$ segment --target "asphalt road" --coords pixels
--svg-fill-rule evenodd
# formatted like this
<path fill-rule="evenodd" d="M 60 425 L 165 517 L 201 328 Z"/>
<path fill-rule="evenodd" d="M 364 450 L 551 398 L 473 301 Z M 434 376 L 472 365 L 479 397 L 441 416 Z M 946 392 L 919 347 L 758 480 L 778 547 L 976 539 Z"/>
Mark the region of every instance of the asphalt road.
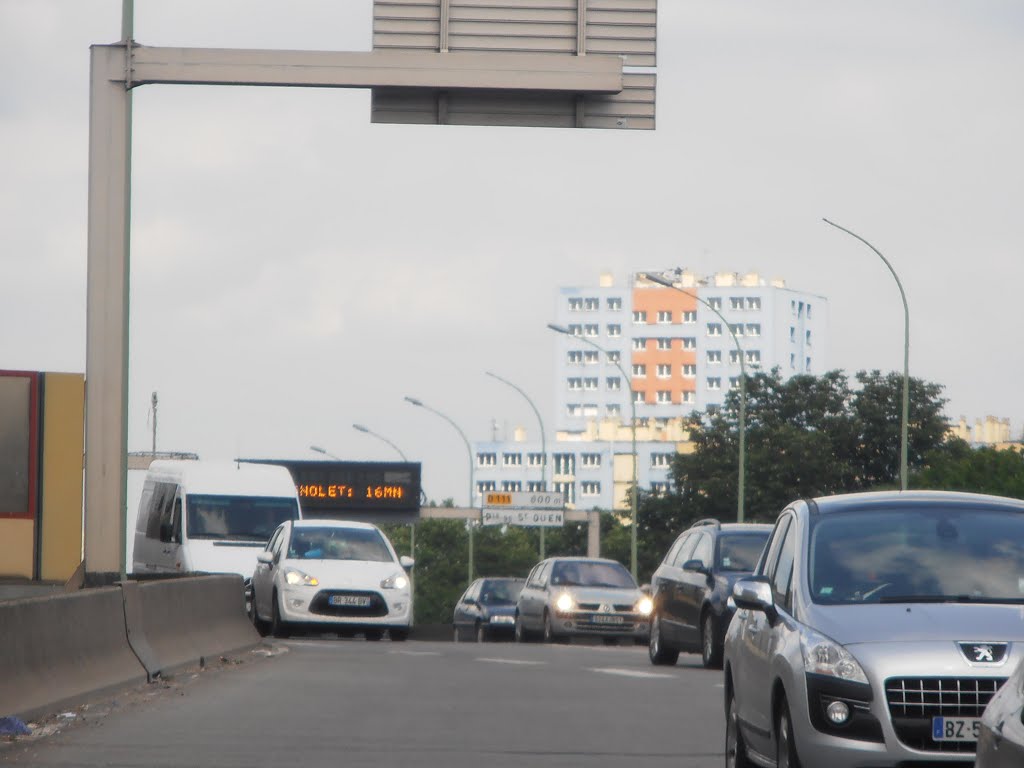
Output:
<path fill-rule="evenodd" d="M 350 767 L 439 766 L 446 768 L 524 766 L 535 768 L 581 766 L 721 768 L 724 733 L 721 673 L 702 670 L 697 656 L 682 655 L 677 667 L 652 667 L 642 647 L 516 645 L 505 643 L 404 643 L 300 639 L 276 642 L 277 656 L 252 655 L 130 692 L 47 723 L 52 735 L 0 748 L 0 764 L 84 768 L 107 766 L 235 768 L 261 766 Z"/>

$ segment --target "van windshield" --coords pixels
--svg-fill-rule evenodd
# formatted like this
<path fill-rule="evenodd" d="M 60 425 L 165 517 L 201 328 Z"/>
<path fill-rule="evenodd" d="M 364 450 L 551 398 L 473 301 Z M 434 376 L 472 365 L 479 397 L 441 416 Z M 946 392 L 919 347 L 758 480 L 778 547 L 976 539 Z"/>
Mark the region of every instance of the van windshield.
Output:
<path fill-rule="evenodd" d="M 987 509 L 922 507 L 823 515 L 814 523 L 810 544 L 810 586 L 813 601 L 826 604 L 936 602 L 1024 603 L 1024 513 Z"/>
<path fill-rule="evenodd" d="M 277 527 L 285 521 L 299 519 L 297 500 L 289 498 L 189 494 L 186 498 L 187 537 L 191 539 L 214 539 L 244 541 L 266 542 Z"/>

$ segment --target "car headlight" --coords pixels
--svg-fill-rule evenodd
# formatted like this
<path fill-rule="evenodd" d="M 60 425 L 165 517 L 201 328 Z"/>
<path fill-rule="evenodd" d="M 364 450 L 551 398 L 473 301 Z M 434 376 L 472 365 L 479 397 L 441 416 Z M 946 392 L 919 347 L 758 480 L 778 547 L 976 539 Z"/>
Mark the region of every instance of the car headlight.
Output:
<path fill-rule="evenodd" d="M 641 614 L 641 615 L 648 616 L 652 613 L 653 607 L 653 602 L 650 598 L 645 596 L 640 599 L 635 606 L 635 610 Z"/>
<path fill-rule="evenodd" d="M 559 611 L 568 612 L 572 610 L 574 606 L 574 602 L 570 594 L 566 593 L 561 593 L 556 601 L 556 606 Z"/>
<path fill-rule="evenodd" d="M 806 672 L 864 684 L 868 684 L 867 676 L 858 662 L 843 646 L 816 632 L 805 629 L 801 634 L 801 646 Z"/>
<path fill-rule="evenodd" d="M 384 589 L 405 589 L 409 584 L 408 577 L 403 573 L 399 572 L 394 574 L 387 578 L 381 581 L 380 586 Z"/>
<path fill-rule="evenodd" d="M 285 579 L 288 585 L 297 586 L 301 585 L 308 586 L 318 586 L 319 582 L 317 578 L 309 575 L 297 569 L 291 568 L 285 568 L 284 573 Z"/>

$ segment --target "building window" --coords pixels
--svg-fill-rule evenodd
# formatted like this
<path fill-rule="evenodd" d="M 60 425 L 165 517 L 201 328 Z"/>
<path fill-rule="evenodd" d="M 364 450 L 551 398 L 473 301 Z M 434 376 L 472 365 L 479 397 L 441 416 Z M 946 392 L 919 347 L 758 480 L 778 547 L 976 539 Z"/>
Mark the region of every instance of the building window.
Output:
<path fill-rule="evenodd" d="M 620 337 L 622 333 L 621 329 L 621 325 L 617 324 L 609 324 L 607 327 L 607 332 L 609 337 L 615 338 Z"/>
<path fill-rule="evenodd" d="M 740 383 L 740 377 L 729 377 L 729 386 L 731 390 L 739 389 Z"/>
<path fill-rule="evenodd" d="M 593 365 L 599 363 L 599 352 L 591 350 L 588 350 L 583 353 L 583 363 L 586 365 Z"/>
<path fill-rule="evenodd" d="M 646 378 L 646 364 L 632 364 L 632 376 L 639 378 Z"/>
<path fill-rule="evenodd" d="M 746 309 L 748 310 L 757 311 L 761 309 L 761 297 L 748 297 L 746 300 Z"/>
<path fill-rule="evenodd" d="M 707 390 L 721 390 L 721 377 L 708 377 L 707 380 Z"/>
<path fill-rule="evenodd" d="M 651 482 L 650 486 L 652 494 L 656 496 L 665 496 L 668 492 L 668 482 L 657 481 L 655 482 Z"/>
<path fill-rule="evenodd" d="M 708 350 L 706 359 L 708 364 L 721 364 L 722 360 L 722 354 L 721 350 Z"/>
<path fill-rule="evenodd" d="M 596 481 L 583 481 L 581 484 L 581 496 L 589 496 L 591 497 L 600 495 L 600 482 Z"/>
<path fill-rule="evenodd" d="M 761 334 L 761 325 L 757 323 L 750 323 L 746 325 L 746 335 L 753 337 L 759 337 Z"/>
<path fill-rule="evenodd" d="M 477 453 L 477 467 L 495 467 L 497 464 L 495 453 Z"/>
<path fill-rule="evenodd" d="M 582 384 L 582 378 L 578 377 L 569 377 L 567 381 L 568 390 L 573 391 L 581 390 L 583 385 Z"/>
<path fill-rule="evenodd" d="M 617 297 L 612 297 L 607 299 L 607 309 L 610 311 L 620 311 L 622 308 L 622 302 L 621 298 Z"/>
<path fill-rule="evenodd" d="M 809 319 L 811 319 L 812 315 L 812 307 L 809 303 L 806 305 L 807 317 Z"/>
<path fill-rule="evenodd" d="M 543 466 L 543 454 L 534 452 L 527 454 L 527 463 L 529 467 L 539 467 Z"/>
<path fill-rule="evenodd" d="M 672 321 L 672 315 L 671 311 L 659 310 L 657 313 L 657 322 L 661 324 L 670 324 Z"/>
<path fill-rule="evenodd" d="M 696 402 L 695 392 L 691 391 L 684 391 L 681 396 L 681 402 L 685 404 L 692 404 Z"/>
<path fill-rule="evenodd" d="M 729 354 L 729 358 L 730 364 L 734 365 L 740 363 L 740 357 L 739 352 L 735 350 L 731 350 Z"/>
<path fill-rule="evenodd" d="M 521 481 L 502 481 L 502 485 L 501 490 L 507 492 L 518 492 L 522 490 L 522 485 Z"/>
<path fill-rule="evenodd" d="M 689 324 L 696 323 L 697 317 L 697 311 L 684 311 L 682 314 L 682 322 L 685 324 Z"/>
<path fill-rule="evenodd" d="M 575 475 L 575 455 L 568 453 L 553 454 L 554 466 L 554 471 L 556 475 Z"/>
<path fill-rule="evenodd" d="M 807 357 L 806 360 L 805 372 L 810 372 L 811 370 L 811 357 Z"/>
<path fill-rule="evenodd" d="M 795 327 L 791 326 L 789 329 L 789 333 L 790 341 L 793 342 L 795 341 L 795 331 L 796 331 Z"/>
<path fill-rule="evenodd" d="M 634 324 L 646 324 L 647 320 L 647 315 L 646 311 L 640 310 L 634 310 L 633 313 L 633 320 Z"/>
<path fill-rule="evenodd" d="M 621 391 L 621 379 L 618 377 L 608 377 L 606 380 L 606 387 L 608 391 Z"/>
<path fill-rule="evenodd" d="M 744 310 L 744 301 L 743 297 L 730 297 L 730 309 L 735 310 Z"/>
<path fill-rule="evenodd" d="M 584 298 L 584 309 L 587 311 L 597 311 L 599 308 L 599 298 Z"/>
<path fill-rule="evenodd" d="M 803 301 L 799 301 L 797 305 L 797 317 L 803 317 L 804 313 L 804 309 L 805 305 Z"/>
<path fill-rule="evenodd" d="M 583 351 L 574 350 L 568 352 L 567 356 L 567 360 L 568 364 L 575 365 L 582 364 L 583 360 Z"/>
<path fill-rule="evenodd" d="M 522 455 L 519 453 L 503 453 L 503 467 L 513 467 L 522 466 Z"/>
<path fill-rule="evenodd" d="M 482 495 L 487 492 L 491 492 L 497 490 L 497 486 L 495 481 L 478 481 L 476 484 L 478 495 Z"/>
<path fill-rule="evenodd" d="M 632 392 L 632 399 L 635 404 L 642 404 L 645 402 L 644 397 L 644 392 L 637 390 Z"/>
<path fill-rule="evenodd" d="M 795 369 L 795 353 L 791 353 L 790 356 L 790 365 L 791 369 Z"/>
<path fill-rule="evenodd" d="M 582 408 L 581 404 L 569 403 L 571 404 L 567 404 L 566 409 L 567 416 L 572 417 L 578 417 L 582 416 Z"/>
<path fill-rule="evenodd" d="M 797 313 L 797 307 L 796 302 L 795 300 L 791 300 L 791 314 L 796 315 Z"/>
<path fill-rule="evenodd" d="M 597 404 L 591 403 L 587 403 L 583 405 L 583 417 L 596 417 L 598 414 L 598 408 Z"/>
<path fill-rule="evenodd" d="M 527 481 L 527 491 L 532 493 L 535 492 L 544 492 L 545 490 L 543 482 L 539 481 Z"/>
<path fill-rule="evenodd" d="M 759 350 L 752 350 L 746 352 L 746 363 L 749 365 L 759 365 L 761 361 L 761 354 Z"/>
<path fill-rule="evenodd" d="M 805 334 L 805 341 L 807 345 L 811 345 L 811 330 L 807 330 Z"/>
<path fill-rule="evenodd" d="M 656 402 L 660 404 L 671 404 L 672 400 L 671 395 L 671 391 L 665 390 L 659 390 L 656 394 Z"/>
<path fill-rule="evenodd" d="M 681 371 L 683 377 L 688 378 L 694 378 L 697 372 L 695 364 L 683 364 Z"/>
<path fill-rule="evenodd" d="M 744 324 L 730 324 L 729 327 L 731 334 L 738 337 L 742 337 L 744 334 Z"/>
<path fill-rule="evenodd" d="M 717 337 L 722 335 L 722 327 L 720 323 L 707 323 L 707 335 L 713 337 Z"/>
<path fill-rule="evenodd" d="M 658 364 L 656 368 L 656 374 L 658 378 L 666 379 L 671 377 L 671 364 Z"/>
<path fill-rule="evenodd" d="M 672 338 L 657 338 L 657 349 L 664 351 L 671 350 Z"/>
<path fill-rule="evenodd" d="M 599 324 L 587 324 L 584 328 L 584 335 L 591 338 L 599 336 Z"/>
<path fill-rule="evenodd" d="M 569 334 L 573 336 L 582 336 L 582 325 L 578 324 L 570 324 L 568 327 Z"/>
<path fill-rule="evenodd" d="M 608 362 L 614 364 L 621 362 L 621 353 L 618 351 L 608 351 L 607 354 Z"/>
<path fill-rule="evenodd" d="M 695 337 L 682 337 L 682 348 L 685 350 L 695 350 L 697 347 L 697 342 Z"/>
<path fill-rule="evenodd" d="M 588 377 L 584 379 L 583 384 L 584 390 L 590 391 L 594 391 L 598 390 L 598 377 Z"/>
<path fill-rule="evenodd" d="M 651 468 L 666 468 L 670 466 L 673 453 L 651 453 Z"/>
<path fill-rule="evenodd" d="M 601 455 L 598 453 L 583 453 L 580 457 L 582 468 L 588 469 L 600 468 L 601 464 Z"/>
<path fill-rule="evenodd" d="M 606 406 L 606 412 L 607 416 L 612 417 L 619 417 L 621 413 L 621 407 L 617 404 L 610 404 Z"/>
<path fill-rule="evenodd" d="M 632 349 L 635 351 L 643 351 L 646 347 L 647 339 L 640 337 L 636 337 L 632 339 Z"/>
<path fill-rule="evenodd" d="M 583 307 L 583 298 L 569 298 L 568 303 L 570 312 L 581 311 Z"/>
<path fill-rule="evenodd" d="M 566 483 L 554 483 L 554 488 L 555 492 L 563 494 L 566 504 L 574 504 L 576 499 L 575 496 L 575 483 L 570 482 Z"/>
<path fill-rule="evenodd" d="M 710 308 L 720 311 L 722 307 L 722 301 L 721 297 L 713 297 L 709 298 L 707 302 Z"/>

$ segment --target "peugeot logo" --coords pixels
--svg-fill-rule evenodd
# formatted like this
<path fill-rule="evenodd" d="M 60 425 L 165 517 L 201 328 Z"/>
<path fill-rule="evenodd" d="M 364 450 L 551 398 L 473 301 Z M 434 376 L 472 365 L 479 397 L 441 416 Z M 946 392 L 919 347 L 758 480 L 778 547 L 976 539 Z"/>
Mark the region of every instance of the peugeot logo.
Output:
<path fill-rule="evenodd" d="M 1002 663 L 1006 660 L 1008 649 L 1008 643 L 1002 642 L 959 642 L 957 644 L 963 657 L 971 664 L 993 665 Z"/>

